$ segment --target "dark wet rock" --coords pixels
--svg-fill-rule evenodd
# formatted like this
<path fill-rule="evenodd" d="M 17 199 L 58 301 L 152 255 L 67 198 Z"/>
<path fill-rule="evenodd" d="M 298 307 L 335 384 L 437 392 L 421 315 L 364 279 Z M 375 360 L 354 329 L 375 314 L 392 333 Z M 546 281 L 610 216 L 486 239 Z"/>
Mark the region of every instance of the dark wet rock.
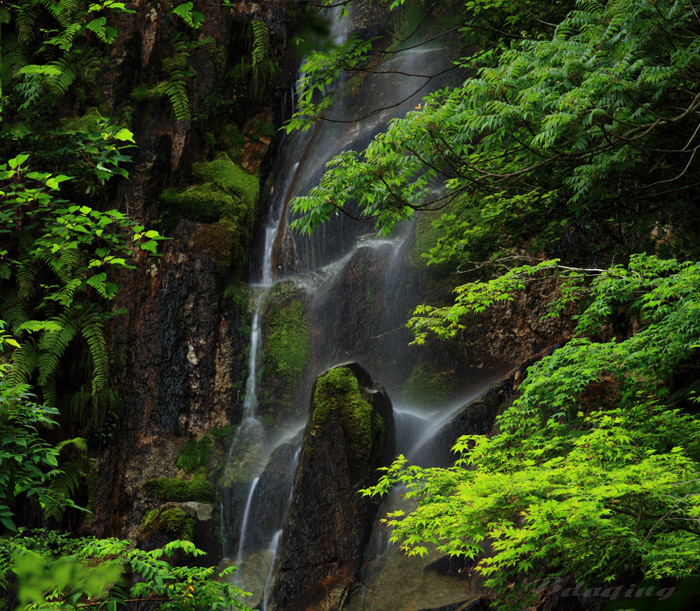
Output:
<path fill-rule="evenodd" d="M 295 460 L 299 444 L 285 443 L 279 447 L 272 453 L 264 471 L 260 477 L 253 499 L 253 512 L 251 518 L 249 541 L 252 549 L 262 549 L 268 546 L 279 526 L 283 523 L 291 495 L 296 464 Z"/>
<path fill-rule="evenodd" d="M 448 466 L 454 462 L 455 457 L 450 450 L 459 437 L 470 434 L 479 435 L 488 435 L 493 434 L 497 416 L 510 406 L 515 397 L 518 386 L 525 376 L 527 368 L 542 358 L 552 353 L 561 344 L 555 344 L 535 355 L 491 385 L 481 396 L 465 405 L 446 425 L 442 427 L 430 441 L 410 455 L 412 462 L 423 465 Z"/>
<path fill-rule="evenodd" d="M 213 506 L 208 503 L 203 503 L 191 501 L 189 502 L 184 502 L 179 505 L 184 513 L 200 521 L 207 521 L 212 519 L 213 515 Z"/>
<path fill-rule="evenodd" d="M 225 426 L 240 419 L 242 401 L 237 388 L 247 369 L 245 354 L 248 339 L 243 330 L 246 314 L 231 301 L 221 302 L 216 298 L 222 287 L 213 260 L 209 256 L 189 257 L 185 240 L 167 242 L 160 259 L 148 261 L 145 274 L 131 276 L 118 293 L 117 306 L 125 309 L 125 313 L 114 320 L 113 331 L 119 363 L 117 378 L 121 401 L 119 424 L 101 458 L 97 518 L 93 528 L 97 534 L 133 537 L 141 517 L 152 508 L 144 498 L 141 487 L 144 481 L 158 477 L 182 477 L 176 465 L 178 455 L 188 438 L 201 436 L 213 428 Z"/>
<path fill-rule="evenodd" d="M 275 449 L 268 460 L 267 464 L 256 485 L 251 500 L 243 553 L 244 555 L 267 548 L 275 533 L 283 522 L 291 494 L 294 474 L 295 460 L 298 444 L 286 443 Z M 221 500 L 225 509 L 223 516 L 223 531 L 226 538 L 226 553 L 230 555 L 239 550 L 243 516 L 250 493 L 252 482 L 232 484 L 221 489 Z"/>
<path fill-rule="evenodd" d="M 358 490 L 375 482 L 377 477 L 376 467 L 387 464 L 395 453 L 391 402 L 383 387 L 373 382 L 368 373 L 355 362 L 330 369 L 316 380 L 290 509 L 286 520 L 280 548 L 280 568 L 273 593 L 274 608 L 290 611 L 305 609 L 340 609 L 352 583 L 358 579 L 363 552 L 370 536 L 377 505 L 367 498 L 358 494 Z"/>
<path fill-rule="evenodd" d="M 448 556 L 444 556 L 427 565 L 424 570 L 436 572 L 441 575 L 445 575 L 461 579 L 471 579 L 471 569 L 475 566 L 475 561 L 467 558 L 454 557 Z"/>

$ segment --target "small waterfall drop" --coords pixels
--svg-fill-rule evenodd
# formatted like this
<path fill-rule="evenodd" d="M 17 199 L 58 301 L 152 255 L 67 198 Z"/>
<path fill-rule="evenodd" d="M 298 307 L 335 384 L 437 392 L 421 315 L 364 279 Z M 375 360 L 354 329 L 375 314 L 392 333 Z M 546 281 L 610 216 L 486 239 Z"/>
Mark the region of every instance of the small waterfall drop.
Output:
<path fill-rule="evenodd" d="M 261 477 L 256 477 L 252 482 L 246 503 L 243 516 L 240 536 L 238 546 L 238 551 L 236 557 L 236 561 L 239 565 L 243 557 L 245 543 L 246 529 L 248 523 L 253 496 L 258 483 Z"/>

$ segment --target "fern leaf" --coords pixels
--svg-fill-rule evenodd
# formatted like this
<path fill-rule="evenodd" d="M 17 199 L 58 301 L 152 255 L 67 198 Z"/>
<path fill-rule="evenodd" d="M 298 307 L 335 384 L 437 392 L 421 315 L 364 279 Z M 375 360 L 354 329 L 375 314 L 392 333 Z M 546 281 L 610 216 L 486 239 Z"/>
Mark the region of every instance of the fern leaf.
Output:
<path fill-rule="evenodd" d="M 184 81 L 177 79 L 166 82 L 165 91 L 172 105 L 173 111 L 176 119 L 188 121 L 190 120 L 190 110 L 189 101 L 187 96 L 186 85 Z"/>
<path fill-rule="evenodd" d="M 203 14 L 193 10 L 194 5 L 192 1 L 183 3 L 172 9 L 172 13 L 180 17 L 187 26 L 193 29 L 198 29 L 202 24 L 204 20 L 204 16 Z"/>
<path fill-rule="evenodd" d="M 0 313 L 0 317 L 8 323 L 15 334 L 18 327 L 29 320 L 29 316 L 26 307 L 26 303 L 20 299 L 15 291 L 7 291 L 2 294 Z"/>
<path fill-rule="evenodd" d="M 42 335 L 39 341 L 39 354 L 37 363 L 39 372 L 38 381 L 42 386 L 46 385 L 49 380 L 54 374 L 59 363 L 66 351 L 69 344 L 76 334 L 77 330 L 75 323 L 64 314 L 51 320 L 59 326 L 58 330 L 45 331 Z"/>
<path fill-rule="evenodd" d="M 18 261 L 18 265 L 16 273 L 16 279 L 18 287 L 18 295 L 21 300 L 29 300 L 34 294 L 36 289 L 35 280 L 37 272 L 37 267 L 34 262 L 26 258 L 22 258 Z"/>
<path fill-rule="evenodd" d="M 57 376 L 50 376 L 44 384 L 41 384 L 41 392 L 42 400 L 43 404 L 53 406 L 57 404 Z M 39 355 L 39 359 L 42 357 Z"/>
<path fill-rule="evenodd" d="M 10 370 L 7 376 L 8 382 L 13 385 L 18 384 L 25 384 L 29 382 L 37 366 L 37 348 L 34 342 L 30 341 L 24 341 L 19 348 L 13 351 Z"/>
<path fill-rule="evenodd" d="M 92 386 L 93 393 L 98 393 L 106 387 L 108 382 L 109 368 L 109 360 L 106 341 L 104 334 L 104 329 L 101 321 L 98 317 L 99 313 L 92 309 L 87 316 L 81 327 L 81 333 L 86 340 L 89 348 L 93 363 Z"/>
<path fill-rule="evenodd" d="M 35 7 L 27 4 L 23 6 L 21 3 L 16 8 L 16 21 L 18 36 L 18 41 L 23 45 L 31 43 L 35 36 L 35 30 L 34 25 L 38 13 Z"/>
<path fill-rule="evenodd" d="M 253 20 L 251 24 L 253 35 L 252 64 L 254 67 L 263 63 L 271 55 L 270 32 L 268 25 L 264 22 L 259 20 Z"/>
<path fill-rule="evenodd" d="M 29 63 L 24 47 L 19 42 L 17 36 L 12 33 L 3 34 L 4 38 L 3 43 L 2 70 L 9 76 L 14 76 L 18 71 Z"/>

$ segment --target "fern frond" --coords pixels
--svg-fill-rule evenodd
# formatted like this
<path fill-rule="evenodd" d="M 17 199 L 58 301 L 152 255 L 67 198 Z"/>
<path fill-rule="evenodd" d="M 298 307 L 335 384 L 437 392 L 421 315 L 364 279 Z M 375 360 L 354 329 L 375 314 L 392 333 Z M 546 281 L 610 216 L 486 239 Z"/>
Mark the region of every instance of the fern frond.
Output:
<path fill-rule="evenodd" d="M 54 253 L 43 252 L 38 254 L 36 258 L 47 266 L 64 284 L 69 282 L 72 276 L 70 268 L 65 265 L 60 256 L 57 257 Z"/>
<path fill-rule="evenodd" d="M 8 323 L 15 334 L 19 326 L 25 323 L 29 320 L 29 315 L 26 308 L 26 302 L 19 298 L 15 290 L 3 292 L 0 296 L 0 318 Z"/>
<path fill-rule="evenodd" d="M 94 307 L 86 312 L 81 328 L 81 333 L 86 340 L 89 348 L 93 363 L 92 386 L 93 393 L 98 393 L 108 385 L 109 367 L 109 359 L 103 324 L 100 318 L 100 314 Z"/>
<path fill-rule="evenodd" d="M 10 77 L 14 76 L 18 70 L 27 65 L 29 62 L 25 52 L 25 48 L 20 44 L 16 34 L 7 32 L 7 34 L 3 33 L 3 46 L 2 67 L 3 73 Z"/>
<path fill-rule="evenodd" d="M 46 385 L 48 381 L 54 374 L 58 366 L 59 362 L 65 353 L 70 342 L 75 336 L 77 332 L 77 327 L 74 320 L 71 320 L 67 314 L 64 313 L 52 319 L 52 320 L 60 325 L 60 330 L 46 331 L 42 334 L 38 344 L 39 351 L 39 355 L 37 363 L 39 372 L 38 381 L 42 386 Z"/>
<path fill-rule="evenodd" d="M 34 25 L 38 12 L 35 6 L 19 4 L 16 8 L 16 23 L 18 35 L 18 41 L 23 45 L 31 43 L 35 36 L 35 30 Z"/>
<path fill-rule="evenodd" d="M 43 384 L 41 384 L 41 395 L 43 404 L 51 406 L 55 406 L 57 403 L 58 390 L 57 392 L 57 376 L 53 375 Z"/>
<path fill-rule="evenodd" d="M 84 258 L 78 248 L 62 248 L 59 252 L 59 260 L 64 269 L 68 270 L 71 274 L 80 266 L 84 259 Z"/>
<path fill-rule="evenodd" d="M 72 48 L 74 36 L 82 29 L 81 23 L 69 23 L 62 32 L 46 41 L 49 44 L 56 46 L 64 51 L 68 51 Z"/>
<path fill-rule="evenodd" d="M 9 383 L 13 385 L 18 384 L 25 384 L 29 382 L 36 368 L 38 355 L 35 343 L 30 340 L 22 342 L 21 347 L 14 350 L 12 356 L 11 366 L 7 378 Z"/>
<path fill-rule="evenodd" d="M 74 81 L 77 75 L 77 72 L 74 60 L 75 58 L 69 55 L 61 58 L 51 63 L 50 66 L 57 68 L 58 72 L 54 75 L 47 78 L 47 84 L 50 90 L 57 95 L 61 95 L 65 94 L 70 86 Z"/>
<path fill-rule="evenodd" d="M 100 17 L 94 19 L 87 24 L 86 28 L 94 33 L 100 41 L 106 44 L 110 44 L 111 40 L 110 36 L 108 35 L 106 27 L 107 21 L 106 17 Z"/>
<path fill-rule="evenodd" d="M 65 2 L 62 0 L 58 2 L 54 0 L 40 0 L 40 2 L 44 7 L 59 23 L 62 27 L 67 28 L 71 25 L 72 12 L 71 8 L 75 4 L 72 2 Z"/>
<path fill-rule="evenodd" d="M 75 293 L 82 285 L 82 280 L 78 278 L 72 278 L 68 283 L 57 291 L 52 295 L 47 297 L 47 299 L 51 299 L 57 301 L 62 305 L 68 309 L 73 303 Z"/>
<path fill-rule="evenodd" d="M 107 387 L 97 393 L 93 393 L 91 385 L 82 384 L 76 392 L 72 394 L 68 403 L 68 414 L 72 421 L 78 423 L 82 431 L 94 430 L 101 431 L 110 414 L 115 413 L 119 403 L 118 398 L 111 388 Z"/>
<path fill-rule="evenodd" d="M 60 471 L 52 478 L 49 488 L 50 495 L 45 511 L 46 517 L 60 520 L 70 499 L 76 495 L 82 484 L 86 485 L 88 496 L 88 511 L 95 506 L 97 475 L 95 461 L 87 456 L 88 446 L 86 440 L 80 436 L 60 442 L 55 448 L 60 452 L 69 449 L 74 450 L 68 455 L 69 460 L 61 460 Z"/>
<path fill-rule="evenodd" d="M 67 439 L 60 442 L 56 445 L 56 450 L 60 452 L 63 449 L 69 446 L 73 447 L 77 450 L 82 453 L 87 453 L 88 449 L 87 441 L 81 437 L 74 437 L 76 438 Z"/>
<path fill-rule="evenodd" d="M 18 295 L 20 299 L 27 300 L 33 296 L 36 290 L 35 278 L 38 270 L 35 262 L 24 257 L 18 261 L 18 265 L 16 271 L 16 278 L 18 289 Z"/>
<path fill-rule="evenodd" d="M 251 25 L 253 36 L 252 65 L 255 66 L 264 63 L 271 53 L 270 34 L 269 26 L 265 22 L 258 20 L 252 20 Z"/>
<path fill-rule="evenodd" d="M 204 20 L 204 16 L 203 14 L 193 10 L 194 5 L 192 1 L 183 3 L 172 9 L 172 13 L 180 17 L 189 28 L 198 29 L 202 24 Z"/>
<path fill-rule="evenodd" d="M 164 89 L 172 105 L 173 111 L 176 119 L 190 121 L 190 108 L 185 81 L 178 79 L 174 79 L 167 82 Z"/>

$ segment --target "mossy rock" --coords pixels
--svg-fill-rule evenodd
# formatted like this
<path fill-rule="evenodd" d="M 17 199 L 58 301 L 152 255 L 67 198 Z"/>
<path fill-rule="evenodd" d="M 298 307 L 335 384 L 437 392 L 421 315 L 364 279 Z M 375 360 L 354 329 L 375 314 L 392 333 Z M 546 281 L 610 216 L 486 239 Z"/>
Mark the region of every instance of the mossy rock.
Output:
<path fill-rule="evenodd" d="M 186 515 L 184 511 L 171 503 L 169 503 L 151 511 L 143 518 L 141 532 L 141 538 L 147 538 L 157 533 L 172 541 L 178 539 L 191 541 L 193 537 L 195 519 L 190 516 Z"/>
<path fill-rule="evenodd" d="M 351 445 L 355 456 L 371 470 L 381 450 L 381 444 L 385 431 L 385 424 L 380 414 L 376 412 L 368 402 L 363 399 L 358 380 L 352 370 L 347 367 L 335 367 L 317 379 L 314 391 L 313 401 L 314 409 L 312 417 L 310 435 L 321 429 L 330 418 L 339 418 Z"/>
<path fill-rule="evenodd" d="M 248 232 L 242 230 L 236 219 L 227 216 L 214 223 L 206 225 L 195 232 L 191 239 L 192 248 L 196 251 L 202 251 L 207 250 L 212 253 L 215 263 L 220 272 L 224 272 L 230 268 L 240 272 L 247 259 L 246 252 Z"/>
<path fill-rule="evenodd" d="M 211 452 L 211 446 L 212 440 L 208 437 L 204 437 L 199 440 L 190 439 L 186 444 L 178 456 L 177 462 L 177 466 L 189 472 L 195 472 L 198 468 L 205 467 L 210 456 Z"/>
<path fill-rule="evenodd" d="M 164 502 L 178 502 L 195 501 L 207 503 L 213 502 L 216 496 L 216 486 L 207 480 L 203 472 L 198 472 L 191 480 L 187 481 L 177 478 L 157 478 L 146 481 L 142 487 L 145 493 Z"/>
<path fill-rule="evenodd" d="M 131 99 L 137 102 L 142 102 L 160 99 L 166 96 L 166 90 L 167 82 L 162 82 L 149 86 L 145 84 L 141 84 L 132 91 L 130 95 Z"/>
<path fill-rule="evenodd" d="M 423 407 L 435 407 L 443 405 L 455 397 L 456 385 L 456 380 L 452 372 L 436 372 L 429 364 L 422 364 L 415 367 L 411 375 L 403 386 L 401 394 L 402 402 Z"/>
<path fill-rule="evenodd" d="M 195 221 L 205 223 L 213 223 L 219 220 L 224 216 L 236 217 L 242 204 L 233 194 L 227 192 L 211 181 L 206 183 L 199 184 L 182 191 L 172 188 L 166 189 L 161 195 L 161 202 L 168 212 Z"/>
<path fill-rule="evenodd" d="M 267 316 L 265 322 L 265 360 L 272 372 L 282 377 L 289 382 L 296 381 L 306 369 L 310 356 L 310 348 L 308 322 L 306 315 L 306 307 L 300 298 L 292 298 L 283 303 L 275 306 Z"/>
<path fill-rule="evenodd" d="M 100 130 L 100 127 L 104 118 L 97 108 L 94 107 L 87 110 L 87 112 L 81 116 L 65 118 L 62 122 L 62 126 L 66 131 L 73 132 L 95 132 Z"/>
<path fill-rule="evenodd" d="M 243 203 L 251 209 L 254 209 L 259 196 L 260 186 L 259 178 L 232 161 L 227 154 L 221 153 L 211 162 L 198 163 L 193 165 L 193 174 L 205 182 L 211 182 L 224 189 L 238 195 Z"/>

